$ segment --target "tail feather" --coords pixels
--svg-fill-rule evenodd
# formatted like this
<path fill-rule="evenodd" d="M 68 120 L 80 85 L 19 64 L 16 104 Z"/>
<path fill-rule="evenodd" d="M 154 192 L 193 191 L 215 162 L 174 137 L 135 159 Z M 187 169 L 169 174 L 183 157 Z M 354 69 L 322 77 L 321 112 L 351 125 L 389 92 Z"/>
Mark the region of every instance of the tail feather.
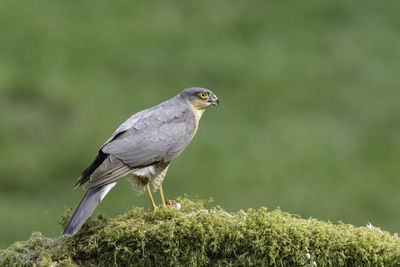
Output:
<path fill-rule="evenodd" d="M 85 222 L 105 196 L 111 189 L 115 186 L 116 182 L 101 186 L 93 188 L 88 190 L 75 211 L 71 218 L 67 224 L 65 229 L 63 233 L 63 237 L 67 237 L 74 236 L 80 229 Z"/>

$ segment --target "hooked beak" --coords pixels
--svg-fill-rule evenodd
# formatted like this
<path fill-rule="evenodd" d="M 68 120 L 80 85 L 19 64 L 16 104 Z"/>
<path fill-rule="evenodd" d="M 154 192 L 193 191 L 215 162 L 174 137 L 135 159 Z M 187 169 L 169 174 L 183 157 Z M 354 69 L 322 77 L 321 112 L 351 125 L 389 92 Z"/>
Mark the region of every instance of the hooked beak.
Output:
<path fill-rule="evenodd" d="M 212 95 L 212 97 L 208 102 L 215 106 L 219 105 L 219 101 L 218 97 L 217 97 L 214 95 Z"/>

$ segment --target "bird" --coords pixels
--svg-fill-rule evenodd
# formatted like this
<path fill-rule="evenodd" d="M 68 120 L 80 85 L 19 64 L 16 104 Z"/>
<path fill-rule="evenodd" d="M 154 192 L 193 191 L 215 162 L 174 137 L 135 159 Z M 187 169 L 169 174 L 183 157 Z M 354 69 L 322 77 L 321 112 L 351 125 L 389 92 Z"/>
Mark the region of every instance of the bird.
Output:
<path fill-rule="evenodd" d="M 218 97 L 209 89 L 198 87 L 193 87 L 184 90 L 170 99 L 160 104 L 136 113 L 123 122 L 111 136 L 100 148 L 97 155 L 91 164 L 83 171 L 75 185 L 74 189 L 82 185 L 86 192 L 84 196 L 68 222 L 62 235 L 64 237 L 74 236 L 107 194 L 121 178 L 127 177 L 137 192 L 142 193 L 147 192 L 153 211 L 157 208 L 154 202 L 149 185 L 151 184 L 154 190 L 159 190 L 162 206 L 166 205 L 162 188 L 162 184 L 171 161 L 178 157 L 185 149 L 196 134 L 199 125 L 199 121 L 206 109 L 211 106 L 216 106 L 220 103 Z"/>

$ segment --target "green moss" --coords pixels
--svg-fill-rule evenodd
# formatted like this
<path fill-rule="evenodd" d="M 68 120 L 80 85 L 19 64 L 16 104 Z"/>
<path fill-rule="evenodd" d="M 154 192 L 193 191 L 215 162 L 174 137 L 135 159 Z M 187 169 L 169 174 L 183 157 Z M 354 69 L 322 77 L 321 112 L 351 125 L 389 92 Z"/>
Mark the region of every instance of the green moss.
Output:
<path fill-rule="evenodd" d="M 186 198 L 181 198 L 177 200 L 183 207 L 178 211 L 168 207 L 159 209 L 154 212 L 136 208 L 114 219 L 107 219 L 102 216 L 89 220 L 78 234 L 72 238 L 61 238 L 51 239 L 43 237 L 40 233 L 33 233 L 28 241 L 15 243 L 7 249 L 0 252 L 0 266 L 126 266 L 130 265 L 149 266 L 172 266 L 181 265 L 206 266 L 210 265 L 229 266 L 273 265 L 284 266 L 324 266 L 393 266 L 400 265 L 400 241 L 397 235 L 392 235 L 378 228 L 358 227 L 342 223 L 334 224 L 313 219 L 302 219 L 278 210 L 268 212 L 265 208 L 229 213 L 218 207 L 206 210 L 202 201 L 192 201 Z M 64 225 L 71 212 L 69 210 L 60 223 Z"/>

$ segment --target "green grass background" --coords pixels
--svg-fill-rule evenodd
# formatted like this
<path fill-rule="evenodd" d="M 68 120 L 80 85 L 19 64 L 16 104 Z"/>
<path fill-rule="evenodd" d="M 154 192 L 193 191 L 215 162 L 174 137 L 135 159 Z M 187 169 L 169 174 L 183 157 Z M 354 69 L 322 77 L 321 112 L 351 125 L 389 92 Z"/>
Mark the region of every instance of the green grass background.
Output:
<path fill-rule="evenodd" d="M 59 235 L 62 230 L 57 223 L 66 206 L 75 208 L 85 192 L 71 190 L 77 178 L 95 156 L 97 150 L 120 124 L 133 113 L 162 102 L 187 87 L 200 86 L 212 89 L 221 100 L 220 106 L 207 111 L 203 117 L 196 137 L 185 152 L 171 166 L 163 187 L 167 198 L 172 199 L 185 193 L 202 198 L 213 197 L 216 203 L 231 211 L 265 206 L 271 209 L 280 206 L 282 210 L 302 216 L 362 225 L 368 222 L 392 232 L 399 232 L 400 144 L 400 35 L 400 2 L 352 1 L 216 1 L 111 1 L 8 1 L 0 2 L 0 248 L 8 247 L 13 241 L 27 239 L 34 230 L 51 237 Z M 146 196 L 137 197 L 125 179 L 113 189 L 96 211 L 115 216 L 135 206 L 150 207 Z"/>

